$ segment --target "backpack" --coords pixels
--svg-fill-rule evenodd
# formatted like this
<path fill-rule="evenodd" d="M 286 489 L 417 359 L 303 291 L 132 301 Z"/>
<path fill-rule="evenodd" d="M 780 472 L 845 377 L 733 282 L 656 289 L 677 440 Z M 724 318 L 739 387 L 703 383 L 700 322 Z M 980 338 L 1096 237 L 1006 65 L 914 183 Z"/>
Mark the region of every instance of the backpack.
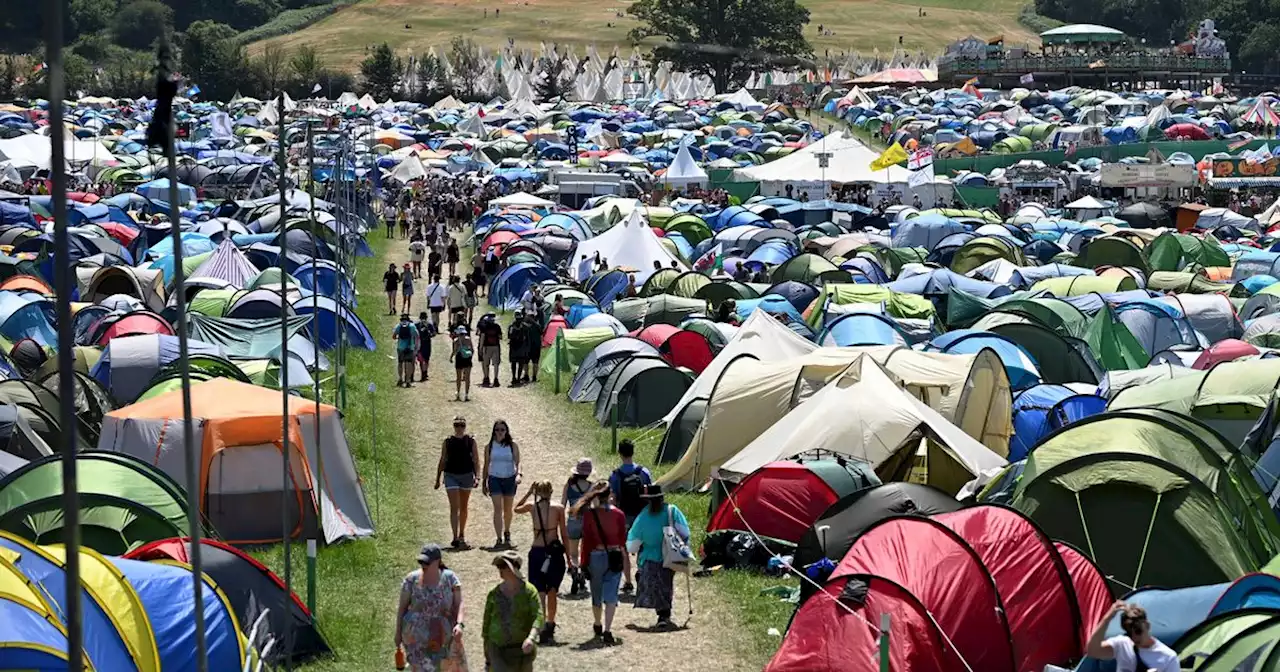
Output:
<path fill-rule="evenodd" d="M 471 345 L 464 344 L 458 349 L 457 356 L 462 359 L 470 359 L 473 355 L 473 351 Z"/>
<path fill-rule="evenodd" d="M 623 472 L 620 467 L 613 472 L 618 475 L 619 480 L 618 507 L 629 517 L 633 517 L 639 514 L 644 508 L 644 502 L 642 498 L 644 487 L 644 482 L 641 469 L 637 468 L 628 473 Z"/>
<path fill-rule="evenodd" d="M 395 336 L 398 341 L 402 341 L 411 342 L 413 338 L 413 330 L 417 329 L 412 323 L 408 324 L 402 323 L 396 327 Z"/>

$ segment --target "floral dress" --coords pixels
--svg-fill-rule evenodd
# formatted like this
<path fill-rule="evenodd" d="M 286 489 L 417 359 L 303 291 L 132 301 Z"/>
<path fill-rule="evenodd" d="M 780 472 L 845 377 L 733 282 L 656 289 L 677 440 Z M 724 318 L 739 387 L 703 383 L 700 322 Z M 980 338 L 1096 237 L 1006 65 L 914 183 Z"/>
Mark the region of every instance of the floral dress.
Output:
<path fill-rule="evenodd" d="M 453 611 L 453 591 L 461 585 L 457 575 L 450 570 L 444 569 L 436 586 L 428 586 L 423 583 L 421 570 L 415 570 L 405 577 L 401 591 L 409 593 L 409 602 L 403 619 L 402 638 L 407 661 L 415 672 L 440 672 L 446 670 L 466 670 L 461 641 L 453 642 L 452 638 L 456 615 Z"/>

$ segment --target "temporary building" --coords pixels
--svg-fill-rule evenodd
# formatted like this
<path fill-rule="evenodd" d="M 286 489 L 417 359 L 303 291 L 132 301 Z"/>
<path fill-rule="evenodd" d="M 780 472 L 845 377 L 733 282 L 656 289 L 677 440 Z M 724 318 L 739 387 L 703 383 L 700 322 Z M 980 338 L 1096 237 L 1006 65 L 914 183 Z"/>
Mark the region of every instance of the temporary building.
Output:
<path fill-rule="evenodd" d="M 1012 504 L 1036 521 L 1050 537 L 1072 544 L 1097 563 L 1106 577 L 1116 585 L 1156 585 L 1180 587 L 1233 579 L 1257 569 L 1275 553 L 1275 517 L 1240 455 L 1216 433 L 1190 418 L 1159 409 L 1133 409 L 1090 416 L 1046 438 L 1028 455 L 1022 476 L 1015 486 Z M 1165 549 L 1155 556 L 1147 551 L 1156 548 Z"/>
<path fill-rule="evenodd" d="M 711 348 L 706 338 L 699 333 L 665 324 L 653 324 L 634 333 L 635 337 L 653 346 L 672 366 L 689 369 L 696 375 L 702 372 L 710 363 L 713 358 Z"/>
<path fill-rule="evenodd" d="M 837 501 L 860 490 L 879 485 L 880 481 L 868 470 L 860 469 L 855 462 L 825 458 L 797 461 L 785 460 L 768 463 L 735 484 L 727 484 L 731 489 L 714 508 L 707 527 L 708 534 L 745 531 L 769 540 L 796 544 L 817 519 Z"/>
<path fill-rule="evenodd" d="M 706 171 L 695 162 L 687 144 L 682 143 L 670 165 L 660 179 L 663 184 L 679 187 L 686 187 L 692 185 L 706 185 L 708 178 Z"/>
<path fill-rule="evenodd" d="M 250 633 L 265 612 L 267 616 L 263 626 L 275 643 L 263 658 L 270 664 L 278 664 L 284 661 L 284 640 L 288 636 L 290 659 L 298 662 L 331 652 L 331 648 L 318 628 L 311 613 L 297 596 L 289 590 L 277 575 L 251 556 L 231 546 L 215 540 L 202 538 L 200 542 L 200 556 L 203 573 L 215 582 L 228 601 L 246 635 Z M 133 550 L 126 557 L 131 560 L 148 561 L 167 560 L 190 564 L 192 553 L 190 538 L 173 538 L 153 542 Z M 289 607 L 287 615 L 283 606 L 287 600 Z"/>
<path fill-rule="evenodd" d="M 337 408 L 290 396 L 287 423 L 280 416 L 281 393 L 221 377 L 191 386 L 190 390 L 201 490 L 197 495 L 207 520 L 229 541 L 244 543 L 279 541 L 285 535 L 310 538 L 319 530 L 327 543 L 372 535 L 373 526 Z M 129 453 L 154 465 L 166 473 L 185 478 L 187 453 L 181 431 L 165 430 L 183 421 L 182 396 L 180 389 L 109 413 L 104 420 L 98 450 Z M 284 423 L 290 452 L 290 493 L 281 493 L 284 475 L 281 454 L 286 439 Z M 291 529 L 280 530 L 282 516 L 290 521 Z"/>
<path fill-rule="evenodd" d="M 868 465 L 882 481 L 907 480 L 923 437 L 927 438 L 928 483 L 948 492 L 958 492 L 965 483 L 985 474 L 993 474 L 1006 464 L 1006 460 L 957 428 L 937 412 L 901 388 L 869 355 L 862 355 L 831 376 L 807 379 L 803 371 L 784 415 L 733 455 L 726 457 L 719 471 L 748 475 L 771 461 L 791 458 L 815 449 Z M 723 431 L 733 431 L 729 425 Z"/>
<path fill-rule="evenodd" d="M 106 554 L 120 554 L 148 542 L 181 533 L 187 523 L 187 495 L 174 480 L 145 463 L 125 455 L 88 452 L 77 454 L 80 530 L 83 545 Z M 31 462 L 0 480 L 0 528 L 38 544 L 61 542 L 65 533 L 63 516 L 61 456 L 52 455 Z"/>
<path fill-rule="evenodd" d="M 646 427 L 659 422 L 692 382 L 692 378 L 685 372 L 672 366 L 662 359 L 633 356 L 619 363 L 609 374 L 602 384 L 595 406 L 595 417 L 602 426 L 608 426 L 613 423 L 620 427 Z"/>
<path fill-rule="evenodd" d="M 1006 452 L 1011 431 L 1009 382 L 998 356 L 989 349 L 975 355 L 951 355 L 919 352 L 892 346 L 864 348 L 821 348 L 780 361 L 764 361 L 748 356 L 735 356 L 717 372 L 707 392 L 709 399 L 706 416 L 689 449 L 678 463 L 658 480 L 665 485 L 695 486 L 789 413 L 809 397 L 843 375 L 864 353 L 886 370 L 913 396 L 921 399 L 943 419 L 1002 457 Z M 869 437 L 866 448 L 878 451 L 901 449 L 900 445 L 878 446 Z M 905 423 L 916 416 L 914 427 L 920 424 L 920 417 L 905 406 L 900 420 Z M 775 455 L 762 455 L 745 473 L 773 459 Z M 947 478 L 960 478 L 960 470 L 953 470 Z M 794 440 L 803 444 L 805 432 L 800 432 Z M 842 396 L 836 387 L 828 394 Z"/>
<path fill-rule="evenodd" d="M 634 209 L 626 220 L 616 225 L 599 235 L 579 243 L 576 253 L 579 258 L 593 259 L 597 253 L 601 258 L 607 260 L 612 268 L 633 269 L 638 283 L 642 283 L 654 272 L 654 263 L 658 262 L 661 267 L 673 267 L 683 271 L 688 269 L 687 265 L 666 249 L 646 223 L 644 216 L 639 209 Z M 578 266 L 578 281 L 588 279 L 582 268 Z"/>

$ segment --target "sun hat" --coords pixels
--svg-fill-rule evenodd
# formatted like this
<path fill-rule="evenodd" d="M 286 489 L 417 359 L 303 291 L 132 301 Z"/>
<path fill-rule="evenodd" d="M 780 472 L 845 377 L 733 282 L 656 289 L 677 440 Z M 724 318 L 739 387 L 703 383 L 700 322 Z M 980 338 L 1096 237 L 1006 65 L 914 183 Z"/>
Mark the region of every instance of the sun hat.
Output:
<path fill-rule="evenodd" d="M 578 461 L 573 473 L 580 476 L 589 476 L 593 470 L 593 463 L 591 459 L 586 457 L 583 457 Z"/>
<path fill-rule="evenodd" d="M 433 562 L 441 561 L 443 557 L 441 548 L 438 544 L 432 543 L 428 543 L 423 545 L 417 557 L 419 564 L 429 564 Z"/>
<path fill-rule="evenodd" d="M 523 578 L 522 569 L 523 560 L 521 555 L 517 552 L 513 550 L 506 550 L 495 556 L 493 561 L 493 565 L 498 568 L 507 567 L 518 577 Z"/>
<path fill-rule="evenodd" d="M 663 491 L 661 485 L 655 483 L 645 486 L 644 492 L 639 496 L 646 499 L 655 499 L 663 497 Z"/>

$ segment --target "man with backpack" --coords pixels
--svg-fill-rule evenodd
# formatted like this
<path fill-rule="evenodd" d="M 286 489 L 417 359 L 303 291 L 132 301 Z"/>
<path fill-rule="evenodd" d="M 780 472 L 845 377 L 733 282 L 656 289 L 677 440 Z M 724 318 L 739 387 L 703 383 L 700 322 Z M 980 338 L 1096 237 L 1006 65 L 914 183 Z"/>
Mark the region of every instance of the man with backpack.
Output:
<path fill-rule="evenodd" d="M 403 313 L 393 335 L 396 342 L 398 369 L 398 387 L 412 387 L 415 371 L 415 362 L 419 354 L 421 345 L 419 331 L 412 322 L 409 313 Z"/>
<path fill-rule="evenodd" d="M 622 464 L 610 474 L 609 481 L 614 500 L 625 516 L 628 531 L 637 517 L 645 509 L 646 501 L 643 497 L 647 487 L 653 482 L 651 473 L 648 469 L 635 463 L 634 459 L 635 445 L 630 439 L 623 439 L 619 444 L 617 449 Z M 622 591 L 629 594 L 634 588 L 630 575 L 624 577 L 625 581 Z"/>
<path fill-rule="evenodd" d="M 503 335 L 503 329 L 498 323 L 495 315 L 490 313 L 481 317 L 477 324 L 477 332 L 479 339 L 480 357 L 483 379 L 480 387 L 501 387 L 499 380 L 501 360 L 501 343 Z M 492 380 L 489 374 L 492 370 Z"/>

